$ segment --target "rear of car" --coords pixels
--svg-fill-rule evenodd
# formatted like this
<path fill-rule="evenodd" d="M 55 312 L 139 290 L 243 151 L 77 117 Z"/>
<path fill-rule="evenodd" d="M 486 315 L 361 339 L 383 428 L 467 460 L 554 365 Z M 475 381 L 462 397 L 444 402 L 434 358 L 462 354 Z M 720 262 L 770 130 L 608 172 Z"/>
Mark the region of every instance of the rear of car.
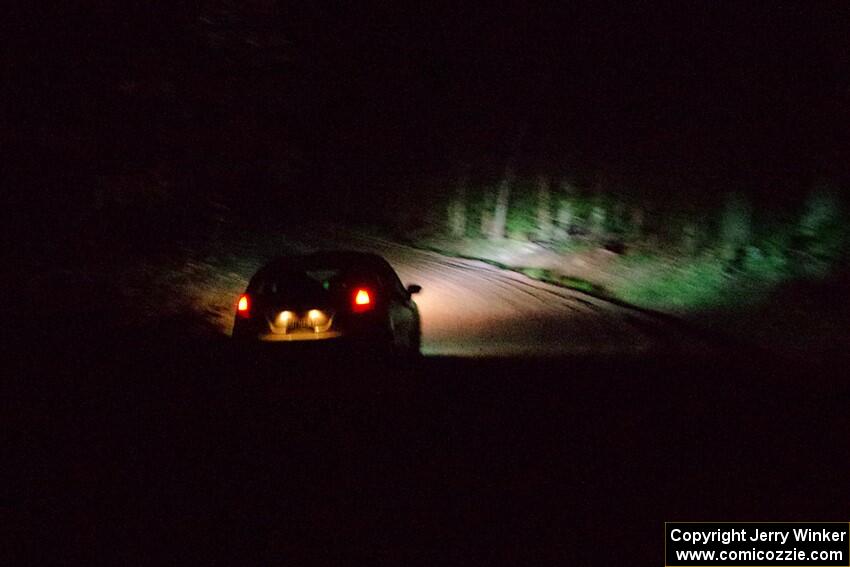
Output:
<path fill-rule="evenodd" d="M 374 254 L 352 253 L 321 253 L 280 258 L 258 271 L 238 300 L 233 336 L 237 339 L 249 342 L 274 343 L 297 343 L 325 341 L 339 343 L 359 342 L 379 347 L 418 349 L 419 319 L 415 304 L 385 260 Z"/>

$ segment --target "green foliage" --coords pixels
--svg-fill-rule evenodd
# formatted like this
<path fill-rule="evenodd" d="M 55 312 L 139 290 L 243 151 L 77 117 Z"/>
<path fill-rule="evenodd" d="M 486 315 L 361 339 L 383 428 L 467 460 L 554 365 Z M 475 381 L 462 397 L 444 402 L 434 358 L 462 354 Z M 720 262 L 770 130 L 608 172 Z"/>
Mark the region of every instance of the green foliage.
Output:
<path fill-rule="evenodd" d="M 822 277 L 828 274 L 832 267 L 841 256 L 847 243 L 847 230 L 843 222 L 844 214 L 842 204 L 834 190 L 827 186 L 821 186 L 812 193 L 806 202 L 804 211 L 798 223 L 793 253 L 797 256 L 798 272 L 805 276 Z"/>
<path fill-rule="evenodd" d="M 533 279 L 592 294 L 599 295 L 606 295 L 605 290 L 599 286 L 580 278 L 569 276 L 559 275 L 548 269 L 542 268 L 529 268 L 527 267 L 516 270 Z"/>
<path fill-rule="evenodd" d="M 785 248 L 777 239 L 762 241 L 759 246 L 748 246 L 745 253 L 744 268 L 747 274 L 763 281 L 779 281 L 788 274 L 788 256 Z"/>
<path fill-rule="evenodd" d="M 800 234 L 807 237 L 816 238 L 833 227 L 840 222 L 842 214 L 842 206 L 835 191 L 829 187 L 821 186 L 811 193 L 805 204 L 804 212 L 800 219 L 798 227 Z"/>
<path fill-rule="evenodd" d="M 717 307 L 734 297 L 729 288 L 729 277 L 721 265 L 711 256 L 661 270 L 648 270 L 645 277 L 633 280 L 615 290 L 618 296 L 630 303 L 660 309 L 688 309 Z M 654 263 L 658 269 L 657 259 Z"/>
<path fill-rule="evenodd" d="M 508 212 L 507 221 L 507 233 L 508 237 L 518 240 L 527 240 L 529 235 L 535 235 L 539 229 L 538 222 L 538 205 L 536 195 L 526 191 L 522 192 L 517 192 L 516 196 L 512 198 Z"/>
<path fill-rule="evenodd" d="M 663 308 L 691 308 L 710 307 L 734 300 L 737 292 L 730 283 L 744 281 L 772 287 L 799 276 L 819 278 L 827 276 L 846 255 L 844 251 L 848 242 L 847 211 L 834 188 L 822 185 L 812 192 L 799 211 L 758 207 L 742 192 L 729 192 L 718 202 L 691 203 L 621 197 L 604 191 L 605 187 L 584 188 L 557 182 L 551 184 L 545 199 L 541 201 L 540 177 L 515 180 L 512 186 L 507 217 L 507 238 L 520 242 L 541 233 L 541 225 L 551 219 L 551 230 L 544 230 L 554 250 L 565 256 L 590 252 L 613 240 L 622 242 L 626 251 L 610 268 L 638 275 L 612 289 L 615 295 L 638 304 Z M 467 237 L 483 238 L 482 221 L 494 215 L 496 182 L 467 192 Z M 535 279 L 599 293 L 601 289 L 588 282 L 541 268 L 522 268 L 522 272 Z"/>
<path fill-rule="evenodd" d="M 744 195 L 737 193 L 731 193 L 727 195 L 721 217 L 720 225 L 719 244 L 724 256 L 728 259 L 732 258 L 739 250 L 750 242 L 752 231 L 752 210 L 749 202 Z"/>
<path fill-rule="evenodd" d="M 491 214 L 494 203 L 492 192 L 483 187 L 476 187 L 468 193 L 467 203 L 466 236 L 470 238 L 483 238 L 485 235 L 482 229 L 482 217 L 488 214 Z"/>
<path fill-rule="evenodd" d="M 622 238 L 630 231 L 629 220 L 626 207 L 623 202 L 612 199 L 608 199 L 605 205 L 607 212 L 603 226 L 604 230 L 607 235 Z"/>
<path fill-rule="evenodd" d="M 551 279 L 552 275 L 550 270 L 542 268 L 529 268 L 521 268 L 517 271 L 519 271 L 525 275 L 533 279 L 540 280 L 546 280 Z"/>
<path fill-rule="evenodd" d="M 593 294 L 604 295 L 605 293 L 601 287 L 582 279 L 566 276 L 561 276 L 557 279 L 557 283 L 562 286 Z"/>

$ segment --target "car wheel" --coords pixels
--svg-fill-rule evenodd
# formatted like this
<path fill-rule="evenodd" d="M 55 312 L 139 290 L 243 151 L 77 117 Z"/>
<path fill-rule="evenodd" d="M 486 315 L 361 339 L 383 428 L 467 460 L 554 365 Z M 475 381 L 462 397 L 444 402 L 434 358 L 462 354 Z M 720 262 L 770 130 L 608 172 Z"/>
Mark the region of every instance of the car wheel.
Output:
<path fill-rule="evenodd" d="M 408 355 L 412 358 L 417 358 L 421 356 L 421 330 L 417 327 L 412 333 L 409 345 L 408 351 Z"/>

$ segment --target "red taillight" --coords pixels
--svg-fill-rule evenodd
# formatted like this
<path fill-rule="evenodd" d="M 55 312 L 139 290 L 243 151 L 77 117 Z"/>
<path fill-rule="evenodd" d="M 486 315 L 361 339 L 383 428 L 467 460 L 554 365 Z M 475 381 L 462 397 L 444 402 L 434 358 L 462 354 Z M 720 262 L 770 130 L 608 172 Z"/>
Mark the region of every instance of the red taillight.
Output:
<path fill-rule="evenodd" d="M 248 317 L 250 314 L 250 302 L 248 294 L 243 294 L 238 298 L 237 309 L 237 314 L 242 317 Z"/>
<path fill-rule="evenodd" d="M 360 305 L 367 305 L 371 303 L 371 299 L 370 295 L 367 290 L 363 289 L 358 289 L 355 295 L 355 301 L 354 299 L 355 304 Z"/>
<path fill-rule="evenodd" d="M 373 302 L 371 293 L 366 288 L 358 288 L 353 295 L 353 310 L 356 312 L 361 312 L 369 310 L 373 307 Z"/>

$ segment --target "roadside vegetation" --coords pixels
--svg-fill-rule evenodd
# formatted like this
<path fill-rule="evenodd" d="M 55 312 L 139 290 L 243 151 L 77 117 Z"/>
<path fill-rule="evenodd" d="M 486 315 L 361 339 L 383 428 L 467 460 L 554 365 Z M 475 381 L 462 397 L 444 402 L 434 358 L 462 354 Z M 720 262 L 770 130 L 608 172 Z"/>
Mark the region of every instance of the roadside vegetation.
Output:
<path fill-rule="evenodd" d="M 130 195 L 112 186 L 105 197 L 73 207 L 36 210 L 31 220 L 44 220 L 39 239 L 32 237 L 33 223 L 24 223 L 16 252 L 17 270 L 26 283 L 21 299 L 12 306 L 13 315 L 21 324 L 20 331 L 39 335 L 58 328 L 83 336 L 104 333 L 170 333 L 176 336 L 229 334 L 232 324 L 233 302 L 257 267 L 289 246 L 282 238 L 257 233 L 236 210 L 214 199 L 184 202 L 172 193 Z"/>
<path fill-rule="evenodd" d="M 850 346 L 850 307 L 848 303 L 848 206 L 835 183 L 818 182 L 799 199 L 777 203 L 740 191 L 724 191 L 702 201 L 664 197 L 676 193 L 626 190 L 595 183 L 557 181 L 543 177 L 516 177 L 507 182 L 442 184 L 452 190 L 447 195 L 434 191 L 419 200 L 387 198 L 378 215 L 322 207 L 324 221 L 353 225 L 359 222 L 410 244 L 454 256 L 478 259 L 543 281 L 685 318 L 727 334 L 786 349 L 840 350 Z M 279 226 L 281 212 L 294 210 L 285 199 L 240 210 L 238 201 L 214 190 L 191 193 L 179 179 L 154 169 L 79 183 L 74 198 L 45 200 L 46 206 L 27 209 L 20 224 L 11 227 L 10 241 L 21 243 L 11 251 L 27 283 L 28 300 L 12 306 L 22 321 L 50 320 L 66 329 L 90 329 L 96 323 L 164 331 L 171 325 L 177 332 L 230 333 L 233 301 L 257 266 L 293 246 L 271 226 Z"/>
<path fill-rule="evenodd" d="M 431 214 L 414 229 L 399 227 L 398 234 L 412 244 L 452 255 L 485 260 L 544 281 L 686 318 L 759 342 L 807 348 L 832 348 L 842 339 L 832 330 L 847 327 L 827 320 L 850 316 L 845 307 L 837 308 L 830 296 L 847 290 L 848 206 L 835 183 L 817 181 L 805 195 L 793 201 L 772 202 L 770 197 L 755 198 L 745 191 L 721 190 L 700 201 L 669 197 L 677 192 L 632 191 L 598 182 L 583 184 L 540 176 L 524 179 L 509 175 L 506 180 L 475 186 L 465 182 L 435 205 Z M 830 336 L 818 336 L 819 327 Z"/>

